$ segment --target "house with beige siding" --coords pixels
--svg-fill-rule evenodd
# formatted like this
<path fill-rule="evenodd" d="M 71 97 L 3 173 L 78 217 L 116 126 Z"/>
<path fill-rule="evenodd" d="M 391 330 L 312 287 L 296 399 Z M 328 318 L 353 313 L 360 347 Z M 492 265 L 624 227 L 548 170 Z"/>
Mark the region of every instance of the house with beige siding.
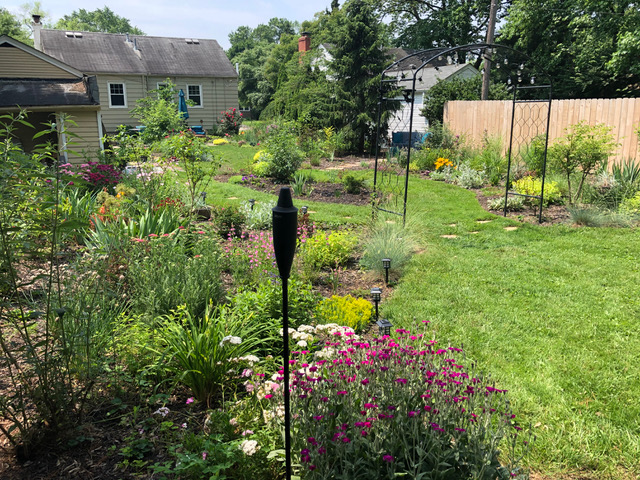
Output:
<path fill-rule="evenodd" d="M 23 109 L 28 112 L 27 121 L 35 128 L 29 128 L 21 124 L 14 133 L 15 139 L 26 153 L 30 153 L 37 144 L 49 141 L 57 147 L 61 159 L 78 162 L 84 159 L 91 159 L 102 148 L 101 141 L 102 137 L 98 85 L 95 77 L 91 77 L 59 60 L 49 56 L 8 36 L 2 35 L 0 39 L 0 114 L 16 113 Z M 55 124 L 56 130 L 45 136 L 34 140 L 33 135 L 45 128 L 44 124 Z M 67 118 L 73 122 L 66 122 L 63 129 L 62 118 Z"/>
<path fill-rule="evenodd" d="M 145 97 L 150 91 L 162 86 L 168 79 L 195 104 L 189 107 L 189 125 L 203 125 L 206 130 L 218 123 L 222 111 L 232 107 L 238 108 L 237 72 L 216 40 L 206 39 L 160 37 L 42 29 L 40 22 L 34 23 L 34 43 L 35 48 L 87 74 L 96 76 L 101 96 L 102 122 L 107 133 L 115 132 L 119 125 L 135 125 L 139 122 L 131 116 L 131 111 L 136 105 L 136 101 Z"/>

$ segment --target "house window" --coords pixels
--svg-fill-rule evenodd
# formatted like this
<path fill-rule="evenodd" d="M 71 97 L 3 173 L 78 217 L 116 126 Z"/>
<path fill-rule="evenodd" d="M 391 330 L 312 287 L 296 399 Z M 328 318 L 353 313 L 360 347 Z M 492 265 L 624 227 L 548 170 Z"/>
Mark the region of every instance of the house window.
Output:
<path fill-rule="evenodd" d="M 202 90 L 201 85 L 187 85 L 187 99 L 193 101 L 195 107 L 203 107 L 202 100 Z"/>
<path fill-rule="evenodd" d="M 116 108 L 127 108 L 126 95 L 126 89 L 124 83 L 108 83 L 109 95 L 109 106 Z"/>

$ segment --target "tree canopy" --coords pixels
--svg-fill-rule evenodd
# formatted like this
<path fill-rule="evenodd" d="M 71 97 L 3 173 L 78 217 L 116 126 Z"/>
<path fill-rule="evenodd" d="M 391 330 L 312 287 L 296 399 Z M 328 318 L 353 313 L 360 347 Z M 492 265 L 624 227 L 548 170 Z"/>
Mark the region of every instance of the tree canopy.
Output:
<path fill-rule="evenodd" d="M 146 35 L 143 31 L 136 27 L 131 25 L 129 20 L 116 14 L 106 6 L 102 9 L 97 9 L 93 11 L 88 11 L 84 9 L 75 10 L 69 15 L 63 16 L 55 25 L 54 29 L 95 32 L 114 33 L 118 34 L 129 33 L 139 35 Z"/>
<path fill-rule="evenodd" d="M 499 43 L 511 44 L 517 49 L 531 56 L 537 64 L 546 66 L 554 81 L 555 97 L 566 98 L 609 97 L 623 95 L 637 95 L 640 90 L 640 68 L 637 59 L 640 54 L 640 12 L 636 2 L 625 0 L 514 0 L 500 34 Z"/>

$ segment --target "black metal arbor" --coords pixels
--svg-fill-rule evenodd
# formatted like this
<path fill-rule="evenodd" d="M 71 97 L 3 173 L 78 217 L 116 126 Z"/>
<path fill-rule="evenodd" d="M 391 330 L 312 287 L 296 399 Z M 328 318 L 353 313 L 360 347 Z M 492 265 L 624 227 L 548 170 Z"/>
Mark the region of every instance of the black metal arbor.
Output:
<path fill-rule="evenodd" d="M 519 195 L 539 199 L 539 221 L 542 221 L 549 127 L 551 111 L 552 86 L 550 78 L 526 55 L 512 48 L 496 44 L 479 43 L 449 48 L 436 48 L 413 53 L 395 62 L 383 71 L 381 78 L 378 111 L 373 197 L 374 213 L 381 211 L 406 218 L 409 175 L 412 151 L 421 147 L 425 139 L 426 126 L 416 125 L 421 121 L 419 113 L 425 92 L 437 79 L 449 76 L 468 66 L 472 66 L 471 73 L 477 75 L 478 69 L 491 68 L 491 77 L 498 82 L 504 82 L 513 94 L 510 118 L 504 120 L 510 123 L 507 172 L 504 203 L 504 215 L 506 216 L 508 196 Z M 544 137 L 544 145 L 542 169 L 542 190 L 540 195 L 523 195 L 510 190 L 513 159 L 534 139 L 540 136 Z"/>

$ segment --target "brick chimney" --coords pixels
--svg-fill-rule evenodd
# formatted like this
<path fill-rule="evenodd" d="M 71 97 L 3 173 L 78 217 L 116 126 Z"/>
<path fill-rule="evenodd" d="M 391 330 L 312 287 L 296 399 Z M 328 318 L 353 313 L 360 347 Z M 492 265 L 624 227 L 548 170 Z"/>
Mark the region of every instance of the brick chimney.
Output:
<path fill-rule="evenodd" d="M 310 44 L 310 37 L 308 32 L 302 32 L 300 37 L 298 41 L 298 51 L 301 52 L 305 52 L 309 51 L 311 47 Z"/>
<path fill-rule="evenodd" d="M 34 48 L 37 50 L 42 51 L 41 35 L 42 23 L 40 22 L 41 16 L 39 15 L 32 15 L 33 22 L 32 24 L 34 44 Z"/>

